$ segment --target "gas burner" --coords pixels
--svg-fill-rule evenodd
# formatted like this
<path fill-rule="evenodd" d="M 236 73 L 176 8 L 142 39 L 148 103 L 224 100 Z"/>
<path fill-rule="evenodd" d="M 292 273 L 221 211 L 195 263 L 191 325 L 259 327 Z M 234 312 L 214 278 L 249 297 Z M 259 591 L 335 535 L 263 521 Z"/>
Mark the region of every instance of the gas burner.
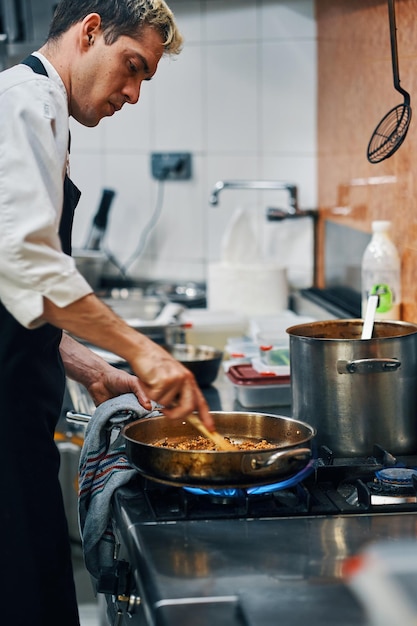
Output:
<path fill-rule="evenodd" d="M 375 478 L 371 488 L 371 498 L 372 504 L 380 505 L 383 504 L 405 504 L 417 502 L 417 469 L 402 467 L 392 467 L 381 469 L 375 472 Z"/>
<path fill-rule="evenodd" d="M 376 477 L 382 485 L 399 488 L 407 488 L 413 486 L 413 476 L 417 477 L 417 469 L 400 467 L 393 467 L 389 468 L 383 468 L 375 473 Z"/>
<path fill-rule="evenodd" d="M 247 488 L 208 488 L 184 487 L 184 490 L 195 495 L 207 495 L 221 502 L 226 502 L 230 499 L 239 498 L 245 498 L 249 496 L 264 495 L 287 489 L 296 485 L 310 475 L 314 469 L 315 465 L 314 460 L 311 460 L 302 470 L 289 478 L 273 484 L 263 485 Z"/>

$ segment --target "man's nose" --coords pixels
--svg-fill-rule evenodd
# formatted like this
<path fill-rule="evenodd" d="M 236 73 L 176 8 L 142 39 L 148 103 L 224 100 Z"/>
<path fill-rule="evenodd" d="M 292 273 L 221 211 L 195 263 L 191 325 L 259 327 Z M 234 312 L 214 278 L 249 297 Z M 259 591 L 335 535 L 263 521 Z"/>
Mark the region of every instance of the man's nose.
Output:
<path fill-rule="evenodd" d="M 131 104 L 135 104 L 139 101 L 141 86 L 141 82 L 139 85 L 135 84 L 132 84 L 126 87 L 124 91 L 124 96 L 127 103 Z"/>

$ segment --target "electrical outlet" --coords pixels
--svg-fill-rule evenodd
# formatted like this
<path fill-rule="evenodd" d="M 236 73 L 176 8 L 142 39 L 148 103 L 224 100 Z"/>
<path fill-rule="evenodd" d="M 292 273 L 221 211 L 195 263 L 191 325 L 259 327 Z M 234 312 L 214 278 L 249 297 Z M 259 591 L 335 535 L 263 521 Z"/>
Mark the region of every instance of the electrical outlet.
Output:
<path fill-rule="evenodd" d="M 151 153 L 151 169 L 153 178 L 160 180 L 187 180 L 191 178 L 191 153 Z"/>

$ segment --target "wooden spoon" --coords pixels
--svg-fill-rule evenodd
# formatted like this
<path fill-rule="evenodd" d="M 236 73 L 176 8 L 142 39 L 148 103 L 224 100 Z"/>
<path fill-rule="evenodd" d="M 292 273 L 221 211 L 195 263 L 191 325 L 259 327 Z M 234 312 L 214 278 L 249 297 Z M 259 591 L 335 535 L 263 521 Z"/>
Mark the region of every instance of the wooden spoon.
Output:
<path fill-rule="evenodd" d="M 216 431 L 209 431 L 204 425 L 201 421 L 198 416 L 194 415 L 190 415 L 186 417 L 187 421 L 194 427 L 203 435 L 214 443 L 220 450 L 227 451 L 236 450 L 237 448 L 230 442 L 224 438 L 221 434 Z"/>

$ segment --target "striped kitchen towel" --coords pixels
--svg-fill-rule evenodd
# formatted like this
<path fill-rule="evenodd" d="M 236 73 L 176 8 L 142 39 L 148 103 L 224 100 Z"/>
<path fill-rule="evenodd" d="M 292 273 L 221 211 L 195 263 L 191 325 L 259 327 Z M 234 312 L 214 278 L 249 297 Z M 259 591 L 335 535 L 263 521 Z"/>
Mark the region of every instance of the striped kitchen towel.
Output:
<path fill-rule="evenodd" d="M 136 471 L 130 464 L 126 456 L 124 439 L 121 433 L 122 427 L 129 421 L 160 414 L 155 406 L 151 412 L 141 406 L 133 393 L 128 393 L 109 400 L 98 406 L 86 429 L 84 445 L 81 452 L 79 470 L 79 523 L 83 546 L 85 565 L 92 577 L 97 580 L 102 567 L 107 567 L 113 565 L 114 537 L 110 517 L 111 498 L 115 490 L 126 483 L 135 475 Z"/>

